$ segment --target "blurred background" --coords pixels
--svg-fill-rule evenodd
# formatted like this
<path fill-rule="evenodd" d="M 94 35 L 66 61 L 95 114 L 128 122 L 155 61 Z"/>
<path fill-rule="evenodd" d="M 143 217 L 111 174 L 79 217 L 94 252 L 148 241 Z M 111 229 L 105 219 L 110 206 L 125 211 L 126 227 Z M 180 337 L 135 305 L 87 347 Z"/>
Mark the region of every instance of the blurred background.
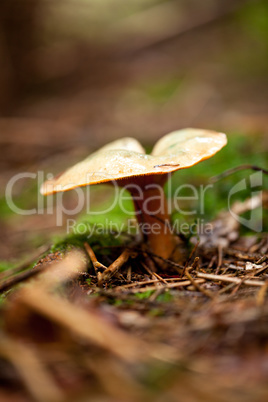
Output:
<path fill-rule="evenodd" d="M 240 163 L 265 161 L 264 153 L 267 149 L 268 47 L 268 6 L 266 0 L 122 0 L 0 0 L 0 98 L 1 190 L 0 207 L 1 217 L 0 252 L 3 259 L 20 255 L 30 245 L 42 244 L 44 232 L 49 234 L 55 224 L 52 217 L 36 216 L 22 217 L 14 216 L 6 205 L 4 193 L 7 182 L 18 172 L 35 172 L 39 170 L 56 173 L 78 161 L 97 148 L 112 140 L 124 136 L 132 136 L 140 140 L 149 149 L 157 139 L 170 131 L 188 126 L 219 130 L 227 133 L 231 139 L 240 136 L 239 144 L 225 150 L 224 164 L 217 168 L 216 173 Z M 36 204 L 37 183 L 21 181 L 14 187 L 19 204 L 30 207 Z"/>

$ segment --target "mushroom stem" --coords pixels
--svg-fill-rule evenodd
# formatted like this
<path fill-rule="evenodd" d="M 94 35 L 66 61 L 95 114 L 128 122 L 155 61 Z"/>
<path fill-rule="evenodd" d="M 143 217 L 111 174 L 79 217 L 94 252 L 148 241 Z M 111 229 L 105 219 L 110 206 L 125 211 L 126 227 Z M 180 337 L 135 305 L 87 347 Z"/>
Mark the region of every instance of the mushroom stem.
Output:
<path fill-rule="evenodd" d="M 148 244 L 151 252 L 165 259 L 167 259 L 171 257 L 176 245 L 175 238 L 172 233 L 169 216 L 167 201 L 162 186 L 158 184 L 152 184 L 145 186 L 142 190 L 142 200 L 139 193 L 131 191 L 135 208 L 136 217 L 141 231 L 147 244 Z"/>

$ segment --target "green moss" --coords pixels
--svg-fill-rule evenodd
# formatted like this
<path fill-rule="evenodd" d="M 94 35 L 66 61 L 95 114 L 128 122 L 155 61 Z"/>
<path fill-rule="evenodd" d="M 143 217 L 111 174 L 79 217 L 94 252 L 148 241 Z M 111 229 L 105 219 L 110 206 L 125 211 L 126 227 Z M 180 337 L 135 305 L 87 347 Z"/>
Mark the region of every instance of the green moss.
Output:
<path fill-rule="evenodd" d="M 147 299 L 156 291 L 154 290 L 148 290 L 148 291 L 137 293 L 136 292 L 135 297 L 141 300 L 146 299 Z"/>
<path fill-rule="evenodd" d="M 167 290 L 166 291 L 159 295 L 156 299 L 158 302 L 162 302 L 164 303 L 169 302 L 173 300 L 173 297 L 171 293 Z"/>
<path fill-rule="evenodd" d="M 92 279 L 91 278 L 87 278 L 86 281 L 87 285 L 90 286 L 91 286 Z"/>

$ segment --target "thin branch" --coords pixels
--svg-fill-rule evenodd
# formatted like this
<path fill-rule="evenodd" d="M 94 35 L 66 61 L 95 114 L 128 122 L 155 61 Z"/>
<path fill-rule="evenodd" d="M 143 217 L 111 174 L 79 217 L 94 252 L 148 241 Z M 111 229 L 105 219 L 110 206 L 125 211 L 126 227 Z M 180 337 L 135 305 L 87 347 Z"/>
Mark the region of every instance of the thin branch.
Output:
<path fill-rule="evenodd" d="M 119 286 L 116 287 L 112 290 L 115 291 L 125 290 L 129 289 L 146 285 L 155 283 L 159 283 L 161 281 L 158 279 L 152 279 L 152 280 L 136 282 L 134 282 L 130 284 Z M 169 278 L 165 279 L 166 282 L 170 282 L 174 283 L 181 282 L 181 278 Z"/>
<path fill-rule="evenodd" d="M 263 286 L 262 286 L 257 294 L 256 302 L 258 306 L 263 306 L 263 305 L 265 301 L 265 297 L 267 292 L 268 286 L 268 281 L 266 281 Z"/>
<path fill-rule="evenodd" d="M 38 274 L 43 271 L 49 266 L 52 265 L 48 262 L 39 266 L 13 276 L 12 277 L 5 280 L 0 283 L 0 292 L 2 292 L 7 290 L 15 285 L 28 279 Z"/>
<path fill-rule="evenodd" d="M 98 261 L 94 252 L 90 245 L 86 242 L 84 244 L 85 249 L 89 256 L 96 274 L 97 276 L 98 271 L 96 270 L 101 269 L 107 270 L 106 269 L 108 268 L 102 264 Z"/>
<path fill-rule="evenodd" d="M 122 266 L 126 263 L 129 258 L 131 253 L 130 251 L 126 249 L 103 273 L 98 272 L 98 284 L 100 287 L 103 283 L 104 282 L 109 280 Z"/>
<path fill-rule="evenodd" d="M 247 279 L 245 280 L 234 277 L 227 276 L 221 275 L 207 274 L 201 273 L 197 273 L 197 276 L 200 278 L 208 279 L 209 280 L 226 282 L 239 284 L 242 283 L 248 286 L 255 286 L 260 287 L 264 285 L 265 283 L 264 281 L 260 281 Z"/>
<path fill-rule="evenodd" d="M 254 165 L 247 164 L 243 164 L 243 165 L 238 166 L 227 170 L 218 175 L 211 177 L 210 180 L 211 183 L 215 183 L 222 179 L 231 175 L 239 171 L 248 169 L 256 171 L 260 171 L 265 174 L 268 174 L 268 170 L 265 169 Z"/>
<path fill-rule="evenodd" d="M 133 293 L 141 293 L 149 291 L 154 291 L 159 289 L 163 289 L 163 290 L 167 289 L 171 289 L 180 287 L 184 287 L 188 286 L 192 284 L 190 280 L 182 280 L 184 281 L 180 281 L 169 284 L 163 284 L 159 282 L 158 282 L 161 287 L 152 286 L 148 286 L 143 288 L 137 288 L 131 289 L 129 290 Z M 198 279 L 194 281 L 199 284 L 201 283 L 204 283 L 205 281 L 201 279 Z"/>
<path fill-rule="evenodd" d="M 1 273 L 0 275 L 0 279 L 3 279 L 7 277 L 17 273 L 26 269 L 30 266 L 44 254 L 50 249 L 51 245 L 44 245 L 40 247 L 39 247 L 27 260 L 13 268 L 9 269 L 8 270 Z"/>
<path fill-rule="evenodd" d="M 197 281 L 192 277 L 187 269 L 186 269 L 185 273 L 186 277 L 190 280 L 191 284 L 200 292 L 202 293 L 207 297 L 213 300 L 215 300 L 215 295 L 211 292 L 203 288 L 199 285 L 198 281 Z"/>
<path fill-rule="evenodd" d="M 144 268 L 151 276 L 152 277 L 154 277 L 158 279 L 158 281 L 163 282 L 161 283 L 167 284 L 167 281 L 164 279 L 159 275 L 155 272 L 153 272 L 150 268 L 145 265 L 145 263 L 141 262 L 141 264 Z"/>

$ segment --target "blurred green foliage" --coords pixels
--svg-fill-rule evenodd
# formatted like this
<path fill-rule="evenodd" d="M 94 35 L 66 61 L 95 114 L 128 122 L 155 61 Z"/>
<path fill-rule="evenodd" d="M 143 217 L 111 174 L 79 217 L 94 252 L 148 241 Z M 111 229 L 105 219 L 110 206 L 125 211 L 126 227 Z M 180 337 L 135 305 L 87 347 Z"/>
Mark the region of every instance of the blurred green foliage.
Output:
<path fill-rule="evenodd" d="M 182 170 L 175 173 L 172 179 L 172 194 L 174 194 L 177 188 L 185 183 L 195 185 L 197 189 L 200 185 L 211 185 L 205 193 L 204 200 L 204 217 L 206 220 L 215 218 L 219 211 L 228 209 L 228 195 L 233 186 L 245 178 L 247 179 L 253 172 L 250 170 L 244 170 L 233 174 L 212 185 L 208 179 L 223 172 L 231 168 L 245 164 L 255 165 L 267 169 L 267 153 L 263 148 L 261 141 L 256 141 L 256 137 L 250 136 L 244 136 L 241 134 L 228 135 L 228 144 L 217 154 L 213 157 L 189 169 Z M 248 186 L 244 191 L 240 191 L 232 201 L 240 200 L 242 201 L 251 196 L 252 189 L 247 181 Z M 194 196 L 193 191 L 185 187 L 180 192 L 180 196 Z M 263 174 L 263 189 L 267 188 L 268 182 L 268 177 Z M 200 204 L 196 203 L 197 217 L 201 213 L 200 208 Z M 194 207 L 194 201 L 188 205 Z M 254 188 L 254 192 L 259 189 Z"/>
<path fill-rule="evenodd" d="M 264 45 L 268 46 L 268 4 L 266 0 L 257 1 L 251 2 L 243 8 L 238 15 L 238 20 L 244 27 L 247 34 L 258 40 L 260 40 Z"/>
<path fill-rule="evenodd" d="M 149 100 L 155 103 L 159 104 L 163 104 L 167 101 L 179 90 L 181 85 L 183 81 L 182 77 L 179 77 L 172 75 L 160 80 L 148 80 L 140 86 L 140 90 L 148 96 Z"/>
<path fill-rule="evenodd" d="M 12 268 L 13 268 L 14 264 L 12 262 L 6 261 L 0 261 L 0 272 L 3 272 Z"/>

